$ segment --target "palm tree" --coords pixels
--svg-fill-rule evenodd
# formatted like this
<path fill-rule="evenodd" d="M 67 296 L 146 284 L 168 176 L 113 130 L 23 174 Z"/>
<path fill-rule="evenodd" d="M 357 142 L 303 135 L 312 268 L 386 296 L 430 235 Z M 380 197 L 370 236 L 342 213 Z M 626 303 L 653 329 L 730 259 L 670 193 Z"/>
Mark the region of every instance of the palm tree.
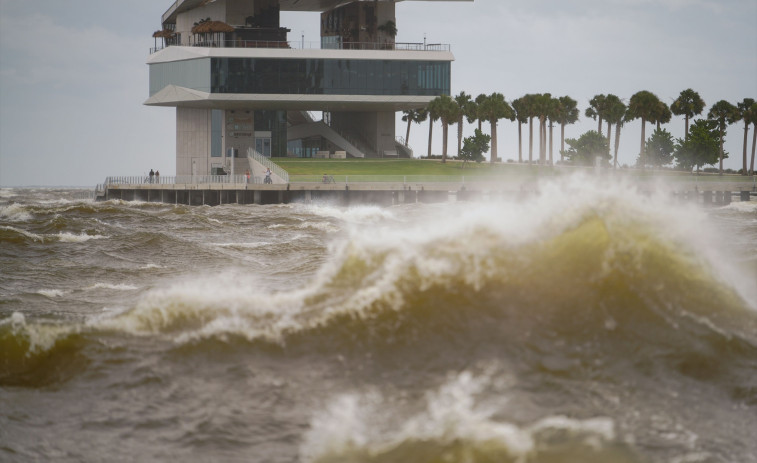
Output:
<path fill-rule="evenodd" d="M 533 120 L 537 115 L 537 102 L 539 95 L 537 94 L 527 94 L 522 97 L 524 117 L 528 118 L 529 130 L 529 164 L 533 163 Z"/>
<path fill-rule="evenodd" d="M 432 154 L 432 141 L 433 127 L 434 123 L 439 119 L 439 115 L 435 112 L 433 108 L 430 103 L 426 110 L 428 115 L 429 125 L 428 153 L 428 158 L 431 158 Z"/>
<path fill-rule="evenodd" d="M 407 110 L 403 111 L 402 120 L 408 123 L 406 135 L 405 140 L 405 146 L 407 147 L 409 143 L 410 128 L 412 123 L 417 123 L 419 124 L 424 121 L 428 118 L 428 112 L 426 108 L 422 108 L 417 110 Z"/>
<path fill-rule="evenodd" d="M 681 92 L 678 98 L 671 104 L 670 109 L 674 115 L 685 116 L 685 140 L 688 140 L 689 132 L 689 120 L 696 115 L 701 114 L 705 106 L 705 103 L 698 93 L 689 88 Z"/>
<path fill-rule="evenodd" d="M 480 113 L 482 118 L 489 121 L 491 125 L 491 153 L 490 162 L 494 162 L 498 159 L 497 146 L 497 123 L 499 119 L 507 119 L 513 121 L 515 120 L 515 113 L 511 106 L 506 101 L 504 96 L 500 93 L 495 92 L 488 96 L 479 107 Z"/>
<path fill-rule="evenodd" d="M 619 139 L 622 126 L 626 116 L 627 106 L 618 98 L 613 95 L 608 95 L 608 99 L 609 103 L 605 112 L 605 117 L 608 124 L 608 144 L 610 139 L 611 124 L 615 124 L 616 129 L 614 149 L 614 161 L 613 165 L 616 169 L 618 165 L 618 159 Z"/>
<path fill-rule="evenodd" d="M 654 115 L 654 120 L 650 120 L 650 122 L 655 122 L 657 126 L 657 130 L 661 130 L 661 124 L 665 124 L 669 123 L 672 118 L 672 113 L 668 106 L 664 102 L 660 101 Z"/>
<path fill-rule="evenodd" d="M 521 163 L 523 162 L 522 153 L 522 124 L 529 122 L 526 113 L 526 102 L 523 97 L 521 97 L 512 101 L 511 105 L 515 113 L 515 116 L 518 123 L 518 162 Z"/>
<path fill-rule="evenodd" d="M 442 95 L 429 102 L 429 110 L 433 113 L 435 113 L 442 122 L 443 130 L 443 140 L 442 163 L 446 163 L 448 142 L 448 130 L 449 126 L 457 122 L 460 109 L 454 99 L 447 95 Z"/>
<path fill-rule="evenodd" d="M 639 91 L 632 96 L 629 103 L 626 120 L 642 119 L 640 151 L 640 162 L 642 170 L 645 166 L 645 127 L 647 121 L 653 121 L 659 109 L 659 97 L 648 91 Z"/>
<path fill-rule="evenodd" d="M 751 106 L 750 112 L 750 116 L 751 122 L 753 126 L 753 136 L 751 156 L 750 169 L 751 174 L 754 175 L 755 150 L 755 146 L 757 143 L 757 102 Z"/>
<path fill-rule="evenodd" d="M 474 102 L 469 106 L 471 113 L 471 115 L 469 120 L 470 124 L 477 120 L 478 126 L 478 130 L 482 130 L 482 123 L 485 119 L 481 115 L 479 109 L 488 96 L 484 94 L 479 94 L 476 98 Z"/>
<path fill-rule="evenodd" d="M 459 156 L 462 147 L 463 127 L 463 119 L 470 111 L 469 107 L 473 102 L 470 95 L 466 94 L 463 90 L 454 99 L 458 106 L 459 107 L 457 124 L 458 126 L 458 140 L 457 151 Z"/>
<path fill-rule="evenodd" d="M 745 98 L 742 102 L 737 104 L 737 112 L 738 120 L 744 120 L 743 156 L 743 166 L 742 175 L 748 175 L 747 162 L 747 156 L 748 134 L 749 126 L 753 121 L 754 116 L 752 113 L 752 109 L 755 104 L 755 100 L 750 98 Z"/>
<path fill-rule="evenodd" d="M 606 96 L 602 94 L 598 94 L 600 95 L 596 95 L 589 101 L 590 107 L 585 110 L 585 116 L 594 119 L 598 119 L 598 127 L 597 132 L 601 134 L 602 132 L 602 127 L 604 108 L 604 104 Z"/>
<path fill-rule="evenodd" d="M 612 125 L 616 123 L 617 117 L 618 109 L 622 104 L 624 109 L 625 107 L 620 98 L 613 94 L 606 95 L 602 106 L 601 111 L 599 116 L 607 123 L 607 132 L 608 146 L 611 141 L 611 133 Z M 611 122 L 608 117 L 611 111 L 615 110 L 616 116 Z"/>
<path fill-rule="evenodd" d="M 546 121 L 551 111 L 552 99 L 551 94 L 546 93 L 544 94 L 539 94 L 535 96 L 534 101 L 535 114 L 538 118 L 540 123 L 539 128 L 539 164 L 546 164 Z"/>
<path fill-rule="evenodd" d="M 723 170 L 723 161 L 724 155 L 723 146 L 726 126 L 738 121 L 738 111 L 735 106 L 724 100 L 720 100 L 711 107 L 709 112 L 707 118 L 718 123 L 720 139 L 719 142 L 719 172 L 722 176 Z"/>
<path fill-rule="evenodd" d="M 564 156 L 563 152 L 565 151 L 564 140 L 565 140 L 564 133 L 565 125 L 577 122 L 580 112 L 577 106 L 577 102 L 568 96 L 562 96 L 564 97 L 559 97 L 554 121 L 561 125 L 561 149 L 560 147 L 561 160 L 564 160 Z"/>

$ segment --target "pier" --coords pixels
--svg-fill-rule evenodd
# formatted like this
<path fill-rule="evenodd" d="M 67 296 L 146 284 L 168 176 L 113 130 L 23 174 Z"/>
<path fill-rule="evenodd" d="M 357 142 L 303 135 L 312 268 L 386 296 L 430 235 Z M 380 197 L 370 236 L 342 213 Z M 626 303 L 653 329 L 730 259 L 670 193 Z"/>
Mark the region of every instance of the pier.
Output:
<path fill-rule="evenodd" d="M 198 178 L 192 181 L 182 178 L 180 183 L 173 177 L 161 178 L 157 183 L 128 177 L 110 177 L 96 189 L 96 199 L 152 202 L 182 205 L 213 206 L 227 204 L 254 204 L 258 205 L 324 202 L 347 206 L 353 204 L 373 204 L 385 206 L 413 203 L 436 203 L 454 201 L 513 199 L 529 196 L 539 191 L 539 178 L 503 177 L 486 177 L 378 176 L 353 176 L 336 178 L 329 177 L 326 184 L 313 178 L 292 179 L 291 183 L 281 184 L 250 183 L 241 175 L 238 179 Z M 721 206 L 736 201 L 757 200 L 757 188 L 754 177 L 735 176 L 687 177 L 678 176 L 656 177 L 634 178 L 637 189 L 645 193 L 664 192 L 683 202 L 692 202 L 704 205 Z"/>

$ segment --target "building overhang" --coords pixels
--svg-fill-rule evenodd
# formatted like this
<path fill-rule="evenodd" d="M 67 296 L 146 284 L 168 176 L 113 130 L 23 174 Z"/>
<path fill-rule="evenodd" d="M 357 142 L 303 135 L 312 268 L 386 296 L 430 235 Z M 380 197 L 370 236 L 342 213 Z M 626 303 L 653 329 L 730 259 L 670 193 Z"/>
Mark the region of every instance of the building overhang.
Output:
<path fill-rule="evenodd" d="M 201 47 L 171 46 L 153 54 L 147 59 L 147 64 L 154 64 L 204 58 L 260 58 L 293 59 L 384 60 L 421 61 L 454 61 L 454 55 L 448 51 L 383 50 L 343 50 L 321 49 L 293 49 L 271 48 L 217 48 Z"/>
<path fill-rule="evenodd" d="M 411 109 L 419 109 L 427 106 L 434 96 L 411 96 L 407 95 L 391 96 L 363 95 L 309 95 L 269 94 L 224 94 L 208 93 L 170 84 L 144 102 L 147 106 L 182 107 L 203 109 L 256 110 L 262 109 L 271 110 L 303 111 L 389 111 L 393 112 Z"/>
<path fill-rule="evenodd" d="M 321 12 L 335 8 L 343 4 L 350 3 L 355 0 L 280 0 L 280 10 L 284 11 Z M 177 14 L 188 11 L 208 3 L 208 0 L 176 0 L 173 4 L 162 16 L 162 23 L 175 23 Z M 471 2 L 475 0 L 408 0 L 412 1 L 462 1 Z M 383 2 L 387 1 L 396 2 L 400 2 L 405 0 L 377 0 Z"/>

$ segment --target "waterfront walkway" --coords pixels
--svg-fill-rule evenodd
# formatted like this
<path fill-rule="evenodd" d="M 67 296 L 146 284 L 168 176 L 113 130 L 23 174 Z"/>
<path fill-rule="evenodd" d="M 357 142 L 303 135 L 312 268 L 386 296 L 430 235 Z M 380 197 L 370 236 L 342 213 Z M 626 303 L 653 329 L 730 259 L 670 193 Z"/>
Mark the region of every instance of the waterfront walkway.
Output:
<path fill-rule="evenodd" d="M 263 184 L 252 178 L 248 180 L 245 176 L 207 176 L 161 177 L 153 182 L 141 177 L 108 177 L 105 183 L 97 187 L 96 198 L 100 200 L 122 200 L 194 205 L 247 204 L 275 204 L 320 201 L 346 205 L 356 203 L 388 205 L 419 202 L 444 202 L 452 200 L 493 199 L 527 196 L 539 191 L 541 182 L 554 176 L 501 175 L 497 176 L 412 176 L 389 175 L 385 176 L 327 176 L 326 181 L 320 176 L 290 176 L 287 184 Z M 630 182 L 643 192 L 665 192 L 687 201 L 694 201 L 705 204 L 727 204 L 734 200 L 747 201 L 757 196 L 757 178 L 736 175 L 654 174 L 643 175 L 609 171 L 598 172 L 599 178 Z"/>

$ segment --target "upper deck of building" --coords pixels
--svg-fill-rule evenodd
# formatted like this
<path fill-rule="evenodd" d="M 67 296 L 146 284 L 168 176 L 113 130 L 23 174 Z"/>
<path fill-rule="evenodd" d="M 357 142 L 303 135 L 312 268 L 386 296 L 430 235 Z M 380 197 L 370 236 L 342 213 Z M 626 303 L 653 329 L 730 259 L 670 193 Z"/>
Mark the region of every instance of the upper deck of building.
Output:
<path fill-rule="evenodd" d="M 346 0 L 279 0 L 280 11 L 322 12 L 335 8 L 340 5 L 346 3 Z M 163 24 L 176 22 L 176 17 L 179 13 L 190 10 L 209 3 L 213 3 L 216 0 L 175 0 L 173 4 L 169 7 L 162 17 Z M 372 1 L 385 2 L 389 1 L 395 3 L 405 1 L 461 1 L 472 2 L 475 0 L 370 0 Z"/>

